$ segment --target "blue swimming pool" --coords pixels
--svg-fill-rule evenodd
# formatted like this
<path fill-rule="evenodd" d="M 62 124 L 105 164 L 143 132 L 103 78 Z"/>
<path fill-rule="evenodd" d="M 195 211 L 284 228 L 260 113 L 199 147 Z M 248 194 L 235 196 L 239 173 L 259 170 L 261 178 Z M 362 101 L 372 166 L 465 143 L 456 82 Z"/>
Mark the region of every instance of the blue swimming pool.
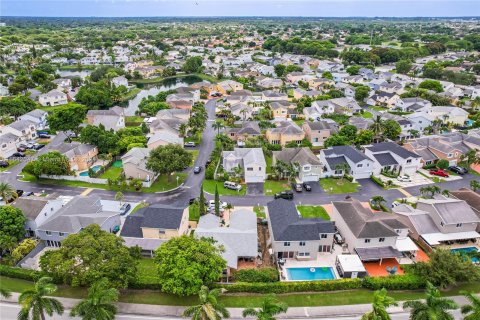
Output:
<path fill-rule="evenodd" d="M 463 254 L 467 254 L 471 252 L 477 252 L 480 250 L 476 247 L 467 247 L 465 248 L 461 248 L 451 249 L 451 252 L 456 253 Z M 478 263 L 479 261 L 479 259 L 475 257 L 472 257 L 472 262 Z"/>
<path fill-rule="evenodd" d="M 92 166 L 91 168 L 95 173 L 99 171 L 102 167 L 101 165 L 94 165 L 96 166 Z M 88 176 L 88 171 L 84 171 L 79 173 L 79 176 Z"/>
<path fill-rule="evenodd" d="M 336 278 L 332 267 L 310 267 L 312 268 L 307 267 L 308 268 L 287 268 L 287 272 L 288 280 L 293 280 L 297 281 L 302 280 L 306 281 L 311 280 L 332 280 Z"/>

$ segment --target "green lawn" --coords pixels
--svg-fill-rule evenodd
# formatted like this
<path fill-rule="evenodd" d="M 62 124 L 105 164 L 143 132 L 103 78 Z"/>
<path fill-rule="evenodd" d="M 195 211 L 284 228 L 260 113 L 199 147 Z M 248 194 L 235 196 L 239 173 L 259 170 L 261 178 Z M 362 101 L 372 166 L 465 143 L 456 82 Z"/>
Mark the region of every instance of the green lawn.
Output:
<path fill-rule="evenodd" d="M 242 196 L 246 194 L 246 186 L 242 184 L 242 189 L 239 191 L 224 188 L 223 184 L 225 183 L 221 181 L 209 180 L 205 180 L 204 179 L 203 184 L 204 191 L 210 194 L 215 194 L 215 184 L 216 186 L 217 184 L 218 188 L 219 195 L 234 196 Z"/>
<path fill-rule="evenodd" d="M 253 211 L 256 213 L 257 217 L 262 218 L 266 218 L 265 209 L 265 207 L 263 206 L 254 206 Z"/>
<path fill-rule="evenodd" d="M 128 214 L 130 215 L 134 214 L 136 212 L 140 209 L 145 207 L 148 206 L 148 203 L 140 203 Z"/>
<path fill-rule="evenodd" d="M 267 175 L 271 173 L 272 169 L 271 171 L 272 161 L 272 157 L 267 155 L 265 156 L 266 166 L 266 171 Z"/>
<path fill-rule="evenodd" d="M 198 145 L 201 144 L 202 140 L 202 133 L 197 133 L 196 135 L 189 137 L 184 138 L 184 142 L 195 142 L 197 146 Z"/>
<path fill-rule="evenodd" d="M 278 294 L 277 297 L 282 301 L 288 304 L 289 307 L 326 306 L 361 304 L 370 304 L 373 292 L 365 289 L 358 290 L 350 290 L 330 292 L 310 293 Z M 194 296 L 184 297 L 179 297 L 151 290 L 122 290 L 118 302 L 160 305 L 183 306 L 196 304 L 198 299 Z M 261 294 L 227 294 L 220 296 L 219 300 L 227 307 L 259 307 L 265 296 Z M 0 287 L 14 292 L 22 292 L 33 287 L 33 283 L 28 281 L 0 276 Z M 86 296 L 86 288 L 76 288 L 65 286 L 59 286 L 58 291 L 51 295 L 69 298 L 82 298 Z M 476 293 L 480 292 L 480 282 L 464 284 L 442 292 L 442 296 L 455 296 L 460 295 L 460 291 L 470 291 Z M 391 290 L 388 295 L 399 301 L 424 298 L 424 291 L 395 291 Z M 139 266 L 139 272 L 148 277 L 154 277 L 156 273 L 151 259 L 141 259 Z"/>
<path fill-rule="evenodd" d="M 373 110 L 377 111 L 381 111 L 388 110 L 388 108 L 384 107 L 374 106 L 369 107 Z"/>
<path fill-rule="evenodd" d="M 139 88 L 134 88 L 121 97 L 121 101 L 127 101 L 134 98 L 137 94 L 141 92 L 141 89 Z"/>
<path fill-rule="evenodd" d="M 371 113 L 367 111 L 366 111 L 362 113 L 360 113 L 360 116 L 366 119 L 370 119 L 374 117 L 373 116 L 372 113 Z"/>
<path fill-rule="evenodd" d="M 189 152 L 193 155 L 192 160 L 192 165 L 193 165 L 198 157 L 199 153 L 199 150 L 188 150 L 188 152 Z"/>
<path fill-rule="evenodd" d="M 138 277 L 144 281 L 147 281 L 152 283 L 156 281 L 158 278 L 157 269 L 153 259 L 149 258 L 142 258 L 139 262 L 137 271 L 138 275 Z"/>
<path fill-rule="evenodd" d="M 358 183 L 353 183 L 345 179 L 344 179 L 323 178 L 325 179 L 320 179 L 320 183 L 325 192 L 332 194 L 353 193 L 357 192 L 359 185 Z"/>
<path fill-rule="evenodd" d="M 23 177 L 22 181 L 31 182 L 48 185 L 56 185 L 76 187 L 93 188 L 117 191 L 124 191 L 136 192 L 135 188 L 128 187 L 124 190 L 122 190 L 120 186 L 108 186 L 107 184 L 103 184 L 91 183 L 80 181 L 57 180 L 51 179 L 38 179 L 31 175 L 27 174 L 23 172 L 24 177 Z M 176 177 L 179 177 L 178 182 L 178 186 L 182 184 L 186 180 L 187 174 L 182 172 L 173 175 L 169 181 L 166 175 L 161 176 L 153 183 L 151 187 L 147 188 L 143 188 L 138 192 L 149 193 L 164 192 L 173 189 L 177 187 L 177 181 Z"/>
<path fill-rule="evenodd" d="M 295 119 L 294 121 L 298 126 L 302 127 L 303 123 L 304 125 L 305 119 Z"/>
<path fill-rule="evenodd" d="M 137 127 L 141 125 L 143 123 L 144 119 L 143 117 L 137 116 L 126 116 L 125 119 L 125 125 L 128 127 Z"/>
<path fill-rule="evenodd" d="M 276 181 L 272 180 L 266 180 L 264 186 L 264 194 L 267 195 L 273 195 L 282 191 L 289 190 L 291 189 L 291 187 L 288 182 L 289 181 L 283 180 Z"/>
<path fill-rule="evenodd" d="M 106 170 L 99 178 L 106 179 L 114 179 L 118 178 L 121 174 L 123 170 L 123 168 L 119 167 L 114 167 L 112 166 Z"/>
<path fill-rule="evenodd" d="M 325 209 L 321 206 L 297 206 L 297 210 L 299 211 L 303 218 L 321 218 L 325 220 L 330 220 L 330 217 Z"/>
<path fill-rule="evenodd" d="M 8 167 L 4 168 L 0 168 L 0 172 L 8 171 L 9 170 L 13 167 L 20 163 L 20 160 L 8 160 L 8 165 L 9 163 Z"/>

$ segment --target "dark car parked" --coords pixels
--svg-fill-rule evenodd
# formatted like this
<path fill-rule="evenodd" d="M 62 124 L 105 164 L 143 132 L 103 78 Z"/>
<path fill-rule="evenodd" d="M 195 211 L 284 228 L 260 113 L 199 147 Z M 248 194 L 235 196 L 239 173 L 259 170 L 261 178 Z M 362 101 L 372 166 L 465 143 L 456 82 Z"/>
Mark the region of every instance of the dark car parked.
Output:
<path fill-rule="evenodd" d="M 51 136 L 47 134 L 39 134 L 38 137 L 42 139 L 47 139 L 51 138 Z"/>
<path fill-rule="evenodd" d="M 306 191 L 311 191 L 312 190 L 311 186 L 307 183 L 305 183 L 307 182 L 303 183 L 303 187 L 304 187 Z"/>
<path fill-rule="evenodd" d="M 194 170 L 194 174 L 198 174 L 202 171 L 202 167 L 198 166 L 195 166 L 193 172 Z"/>
<path fill-rule="evenodd" d="M 38 150 L 39 150 L 45 147 L 45 145 L 41 144 L 35 144 L 33 148 L 33 149 Z"/>
<path fill-rule="evenodd" d="M 26 148 L 24 147 L 18 147 L 17 150 L 19 152 L 25 152 L 26 150 Z"/>
<path fill-rule="evenodd" d="M 466 168 L 458 166 L 451 166 L 447 168 L 449 169 L 447 170 L 449 170 L 457 174 L 462 175 L 467 174 L 468 172 L 468 170 Z"/>
<path fill-rule="evenodd" d="M 274 197 L 276 199 L 282 199 L 293 200 L 294 196 L 293 191 L 289 190 L 288 190 L 275 194 Z"/>
<path fill-rule="evenodd" d="M 2 160 L 0 160 L 0 167 L 3 168 L 7 168 L 9 165 L 8 161 Z"/>
<path fill-rule="evenodd" d="M 17 152 L 13 154 L 12 154 L 11 158 L 12 156 L 12 158 L 25 157 L 25 154 L 21 152 Z"/>

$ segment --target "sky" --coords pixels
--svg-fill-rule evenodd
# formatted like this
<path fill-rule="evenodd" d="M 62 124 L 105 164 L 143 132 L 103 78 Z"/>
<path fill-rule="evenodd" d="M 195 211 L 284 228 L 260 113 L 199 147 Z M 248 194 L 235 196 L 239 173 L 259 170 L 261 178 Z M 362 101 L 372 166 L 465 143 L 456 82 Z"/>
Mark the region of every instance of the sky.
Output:
<path fill-rule="evenodd" d="M 480 16 L 480 0 L 280 0 L 276 1 L 270 0 L 0 0 L 0 16 L 75 17 L 156 17 L 195 16 L 293 16 L 316 17 L 436 17 Z"/>

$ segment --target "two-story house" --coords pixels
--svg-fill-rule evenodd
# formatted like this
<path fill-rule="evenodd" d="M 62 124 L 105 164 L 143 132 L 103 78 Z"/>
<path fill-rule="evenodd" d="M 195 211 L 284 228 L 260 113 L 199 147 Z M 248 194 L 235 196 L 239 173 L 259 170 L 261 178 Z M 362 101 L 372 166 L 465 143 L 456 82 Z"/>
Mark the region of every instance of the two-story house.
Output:
<path fill-rule="evenodd" d="M 324 167 L 322 177 L 342 176 L 346 174 L 350 175 L 355 179 L 363 179 L 368 178 L 372 175 L 374 168 L 373 161 L 363 153 L 350 146 L 334 146 L 327 149 L 321 150 L 319 156 L 320 160 Z"/>
<path fill-rule="evenodd" d="M 418 248 L 408 236 L 409 228 L 395 217 L 388 213 L 373 212 L 359 201 L 352 198 L 341 201 L 332 202 L 333 207 L 331 215 L 339 232 L 345 240 L 345 244 L 348 250 L 352 253 L 356 253 L 362 261 L 380 261 L 393 258 L 400 262 L 404 258 L 415 259 Z"/>
<path fill-rule="evenodd" d="M 15 153 L 17 152 L 17 142 L 19 142 L 19 137 L 11 133 L 3 133 L 5 134 L 0 134 L 0 157 L 1 159 L 5 159 L 11 156 Z"/>
<path fill-rule="evenodd" d="M 48 114 L 46 111 L 39 109 L 35 109 L 19 117 L 19 120 L 24 120 L 32 122 L 35 124 L 36 130 L 41 130 L 45 129 L 48 125 L 47 122 L 47 118 Z"/>
<path fill-rule="evenodd" d="M 258 183 L 266 181 L 266 163 L 262 148 L 235 148 L 234 151 L 223 151 L 222 155 L 223 161 L 223 167 L 226 172 L 233 173 L 237 167 L 243 171 L 243 176 L 246 183 Z"/>
<path fill-rule="evenodd" d="M 104 210 L 99 196 L 90 195 L 88 196 L 76 196 L 64 205 L 39 226 L 35 231 L 36 236 L 47 244 L 47 246 L 60 247 L 62 242 L 68 235 L 78 233 L 84 228 L 92 224 L 96 224 L 100 226 L 102 230 L 112 232 L 116 226 L 120 226 L 120 216 L 119 212 L 108 211 Z"/>
<path fill-rule="evenodd" d="M 377 175 L 384 171 L 395 172 L 400 175 L 413 175 L 422 167 L 421 158 L 420 156 L 392 142 L 383 142 L 363 147 L 366 155 L 373 161 L 373 173 Z"/>
<path fill-rule="evenodd" d="M 239 146 L 244 145 L 245 140 L 256 137 L 261 136 L 261 130 L 257 122 L 253 121 L 247 121 L 242 123 L 241 127 L 234 127 L 226 129 L 225 134 L 231 139 L 238 142 L 237 143 Z"/>
<path fill-rule="evenodd" d="M 310 148 L 305 147 L 301 148 L 285 148 L 281 151 L 272 151 L 272 166 L 276 165 L 279 160 L 287 164 L 290 164 L 294 166 L 298 169 L 298 173 L 297 180 L 300 182 L 318 182 L 322 174 L 323 168 L 322 164 L 318 158 L 314 155 Z"/>
<path fill-rule="evenodd" d="M 316 259 L 319 253 L 331 253 L 333 246 L 333 237 L 335 233 L 335 223 L 331 221 L 327 221 L 320 218 L 302 218 L 298 212 L 294 203 L 290 201 L 282 199 L 278 199 L 268 203 L 266 213 L 270 237 L 270 241 L 275 258 L 280 259 L 292 259 L 307 260 Z"/>
<path fill-rule="evenodd" d="M 122 156 L 123 170 L 126 178 L 139 179 L 144 181 L 148 181 L 155 180 L 156 174 L 152 171 L 146 168 L 146 164 L 151 150 L 148 148 L 143 148 L 135 147 L 130 149 L 126 154 Z"/>
<path fill-rule="evenodd" d="M 68 158 L 71 170 L 81 171 L 85 171 L 89 169 L 98 158 L 98 149 L 95 145 L 85 144 L 79 142 L 63 143 L 65 142 L 52 146 L 52 151 L 57 151 L 64 155 Z"/>
<path fill-rule="evenodd" d="M 291 121 L 283 121 L 279 122 L 275 128 L 268 128 L 266 131 L 266 138 L 270 144 L 276 144 L 284 146 L 290 142 L 294 142 L 300 144 L 305 137 L 305 133 L 295 122 Z"/>
<path fill-rule="evenodd" d="M 63 105 L 68 103 L 67 94 L 64 93 L 58 90 L 55 89 L 39 96 L 39 103 L 43 106 L 52 106 Z"/>
<path fill-rule="evenodd" d="M 96 126 L 103 125 L 106 130 L 112 130 L 117 131 L 125 127 L 125 121 L 124 108 L 116 106 L 106 110 L 89 110 L 87 113 L 87 123 Z"/>
<path fill-rule="evenodd" d="M 410 227 L 410 231 L 411 237 L 432 248 L 440 246 L 443 247 L 454 244 L 458 245 L 471 246 L 470 242 L 477 243 L 480 238 L 480 234 L 477 232 L 480 221 L 479 217 L 465 201 L 451 198 L 437 199 L 419 199 L 416 208 L 403 204 L 396 206 L 393 210 L 400 220 Z"/>
<path fill-rule="evenodd" d="M 18 120 L 8 125 L 0 127 L 0 135 L 7 134 L 5 133 L 10 133 L 17 136 L 17 141 L 24 141 L 33 139 L 37 137 L 35 123 L 28 120 Z"/>
<path fill-rule="evenodd" d="M 324 141 L 329 138 L 329 137 L 338 130 L 334 126 L 329 123 L 325 121 L 318 121 L 314 122 L 306 121 L 302 126 L 302 128 L 305 133 L 305 138 L 312 143 L 313 147 L 321 147 L 324 145 Z"/>

